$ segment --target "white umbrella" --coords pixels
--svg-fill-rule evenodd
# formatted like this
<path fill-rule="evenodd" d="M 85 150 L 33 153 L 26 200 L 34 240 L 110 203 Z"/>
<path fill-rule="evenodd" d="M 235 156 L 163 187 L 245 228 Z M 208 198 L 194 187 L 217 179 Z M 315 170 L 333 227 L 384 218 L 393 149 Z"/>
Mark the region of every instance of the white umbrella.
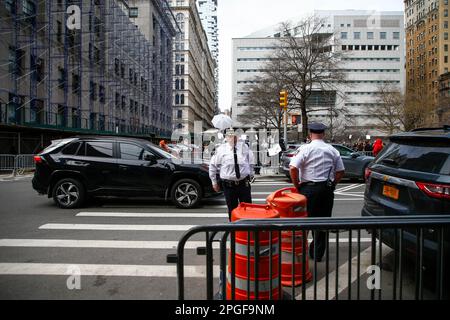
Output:
<path fill-rule="evenodd" d="M 220 130 L 224 130 L 228 128 L 232 127 L 233 121 L 230 117 L 224 114 L 220 114 L 215 116 L 214 117 L 212 120 L 214 127 Z"/>

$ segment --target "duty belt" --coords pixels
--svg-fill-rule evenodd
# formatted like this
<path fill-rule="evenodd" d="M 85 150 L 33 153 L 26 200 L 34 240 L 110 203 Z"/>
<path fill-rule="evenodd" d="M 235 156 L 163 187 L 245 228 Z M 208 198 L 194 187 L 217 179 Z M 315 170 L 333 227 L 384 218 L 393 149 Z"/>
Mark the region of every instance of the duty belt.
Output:
<path fill-rule="evenodd" d="M 236 186 L 238 186 L 244 184 L 248 181 L 250 181 L 250 179 L 247 175 L 247 177 L 241 180 L 237 181 L 232 180 L 228 180 L 222 179 L 222 182 L 226 185 L 231 187 Z"/>
<path fill-rule="evenodd" d="M 303 182 L 299 185 L 304 186 L 302 185 L 307 186 L 322 185 L 327 183 L 327 181 L 322 181 L 320 182 Z"/>

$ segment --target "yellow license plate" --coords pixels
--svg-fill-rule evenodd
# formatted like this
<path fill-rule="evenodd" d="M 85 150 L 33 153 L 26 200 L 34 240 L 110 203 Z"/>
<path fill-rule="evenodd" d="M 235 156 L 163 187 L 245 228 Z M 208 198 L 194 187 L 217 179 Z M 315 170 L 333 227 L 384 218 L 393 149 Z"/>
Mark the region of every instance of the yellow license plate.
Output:
<path fill-rule="evenodd" d="M 382 194 L 387 197 L 397 200 L 398 200 L 399 196 L 399 191 L 397 188 L 390 186 L 385 185 L 384 187 L 383 185 L 383 190 Z"/>

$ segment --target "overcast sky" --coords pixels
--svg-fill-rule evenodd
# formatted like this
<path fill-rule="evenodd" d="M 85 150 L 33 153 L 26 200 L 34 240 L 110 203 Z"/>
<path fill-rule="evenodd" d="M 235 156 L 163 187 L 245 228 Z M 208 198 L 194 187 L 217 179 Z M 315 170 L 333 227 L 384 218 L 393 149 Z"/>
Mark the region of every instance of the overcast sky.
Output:
<path fill-rule="evenodd" d="M 315 10 L 342 10 L 346 9 L 365 10 L 396 11 L 403 11 L 403 0 L 274 0 L 218 0 L 219 46 L 219 106 L 221 110 L 230 109 L 232 100 L 232 38 L 244 37 L 254 32 L 279 23 L 290 18 L 294 18 Z"/>

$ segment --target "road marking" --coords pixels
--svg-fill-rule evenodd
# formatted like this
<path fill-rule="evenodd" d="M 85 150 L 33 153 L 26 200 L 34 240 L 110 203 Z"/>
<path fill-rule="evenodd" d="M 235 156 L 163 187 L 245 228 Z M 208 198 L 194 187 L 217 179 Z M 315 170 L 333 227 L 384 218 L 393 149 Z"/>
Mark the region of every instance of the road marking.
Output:
<path fill-rule="evenodd" d="M 122 209 L 143 208 L 150 208 L 154 209 L 161 208 L 166 208 L 168 207 L 164 207 L 155 205 L 102 205 L 102 208 L 109 209 Z M 225 205 L 217 205 L 206 203 L 204 203 L 201 207 L 209 209 L 214 209 L 227 208 L 227 206 Z M 333 200 L 338 201 L 363 201 L 365 197 L 355 197 L 351 198 L 336 198 Z M 263 204 L 266 203 L 266 199 L 253 199 L 253 202 L 259 202 L 259 204 Z M 337 195 L 341 195 L 346 196 L 346 194 L 339 194 Z M 221 201 L 225 202 L 225 199 Z M 217 200 L 216 203 L 218 202 Z"/>
<path fill-rule="evenodd" d="M 159 249 L 164 250 L 171 249 L 175 250 L 178 245 L 178 241 L 133 241 L 111 240 L 79 240 L 57 239 L 0 239 L 0 247 L 49 248 L 76 248 L 121 249 Z M 205 247 L 206 245 L 205 241 L 187 241 L 184 248 L 188 250 L 195 249 L 199 247 Z M 349 243 L 349 238 L 340 238 L 338 243 Z M 361 243 L 370 243 L 372 239 L 370 238 L 361 238 Z M 216 242 L 212 243 L 213 249 L 220 249 L 220 244 Z M 329 243 L 336 243 L 336 238 L 329 238 Z M 352 238 L 352 242 L 353 244 L 357 243 L 357 238 Z M 312 240 L 310 234 L 310 238 L 308 240 L 309 244 Z M 229 241 L 226 246 L 229 247 Z"/>
<path fill-rule="evenodd" d="M 53 248 L 108 248 L 119 249 L 123 248 L 128 249 L 176 249 L 178 245 L 178 241 L 132 241 L 110 240 L 78 240 L 56 239 L 0 239 L 0 247 L 30 247 Z M 187 241 L 184 249 L 195 249 L 198 247 L 205 247 L 206 245 L 205 241 Z M 221 244 L 215 242 L 212 247 L 217 250 Z"/>
<path fill-rule="evenodd" d="M 0 275 L 60 275 L 65 276 L 70 275 L 67 270 L 72 270 L 74 266 L 78 267 L 81 272 L 80 276 L 108 276 L 131 277 L 152 277 L 177 278 L 177 273 L 176 266 L 156 265 L 118 265 L 96 264 L 62 264 L 40 263 L 0 263 Z M 184 267 L 185 278 L 206 278 L 206 268 L 203 266 L 197 266 L 189 265 Z M 219 267 L 214 265 L 213 272 L 215 277 L 219 277 Z"/>
<path fill-rule="evenodd" d="M 64 224 L 51 223 L 40 226 L 39 229 L 44 230 L 103 230 L 126 231 L 186 231 L 196 226 L 194 225 L 137 225 L 115 224 Z"/>
<path fill-rule="evenodd" d="M 363 184 L 351 184 L 353 185 L 346 186 L 335 190 L 335 191 L 340 192 L 342 192 L 357 188 L 358 187 L 365 185 Z"/>
<path fill-rule="evenodd" d="M 364 195 L 352 194 L 346 193 L 337 192 L 333 193 L 336 195 L 347 196 L 357 197 L 364 198 Z"/>
<path fill-rule="evenodd" d="M 348 261 L 341 265 L 338 270 L 338 295 L 348 288 L 348 270 L 351 269 L 351 283 L 355 282 L 357 278 L 367 273 L 367 268 L 372 265 L 371 260 L 372 247 L 370 247 L 361 252 L 360 257 L 360 271 L 358 276 L 357 271 L 357 266 L 358 260 L 357 256 L 353 257 L 351 261 L 351 265 L 350 267 Z M 336 274 L 336 270 L 329 273 L 328 299 L 333 300 L 336 296 L 336 288 L 335 284 Z M 326 286 L 326 277 L 324 277 L 317 282 L 317 300 L 325 300 Z M 306 289 L 306 300 L 314 300 L 314 286 L 311 286 Z M 382 252 L 383 258 L 393 250 L 383 244 L 382 247 Z M 300 294 L 296 297 L 297 301 L 302 299 L 302 294 Z M 361 282 L 361 286 L 365 286 L 365 282 Z M 380 258 L 378 253 L 377 256 L 376 262 Z M 378 239 L 376 247 L 378 249 Z"/>
<path fill-rule="evenodd" d="M 228 218 L 228 214 L 222 213 L 192 213 L 188 212 L 184 213 L 143 213 L 121 212 L 81 212 L 75 215 L 78 217 L 116 217 L 139 218 Z"/>

